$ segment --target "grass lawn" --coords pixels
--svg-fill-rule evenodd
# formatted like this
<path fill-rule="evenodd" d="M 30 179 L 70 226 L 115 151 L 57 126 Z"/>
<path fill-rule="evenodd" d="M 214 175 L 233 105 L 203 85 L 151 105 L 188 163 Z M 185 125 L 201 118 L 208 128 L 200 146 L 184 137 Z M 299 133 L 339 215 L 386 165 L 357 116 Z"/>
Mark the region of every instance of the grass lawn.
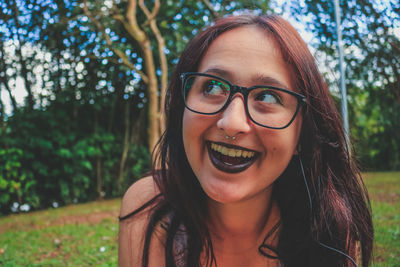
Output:
<path fill-rule="evenodd" d="M 115 200 L 97 201 L 92 203 L 73 205 L 56 209 L 52 209 L 0 218 L 0 266 L 117 266 L 117 253 L 118 215 L 120 203 L 120 199 Z"/>
<path fill-rule="evenodd" d="M 0 266 L 117 266 L 117 243 L 118 223 L 117 219 L 120 203 L 120 199 L 115 200 L 99 201 L 30 213 L 0 217 Z M 384 172 L 380 173 L 368 173 L 364 175 L 365 182 L 369 190 L 372 203 L 373 215 L 375 227 L 375 260 L 373 266 L 400 266 L 400 172 Z"/>
<path fill-rule="evenodd" d="M 363 176 L 370 195 L 373 213 L 373 217 L 375 233 L 374 262 L 374 266 L 385 267 L 396 267 L 400 266 L 400 172 L 383 172 L 379 173 L 368 173 Z"/>

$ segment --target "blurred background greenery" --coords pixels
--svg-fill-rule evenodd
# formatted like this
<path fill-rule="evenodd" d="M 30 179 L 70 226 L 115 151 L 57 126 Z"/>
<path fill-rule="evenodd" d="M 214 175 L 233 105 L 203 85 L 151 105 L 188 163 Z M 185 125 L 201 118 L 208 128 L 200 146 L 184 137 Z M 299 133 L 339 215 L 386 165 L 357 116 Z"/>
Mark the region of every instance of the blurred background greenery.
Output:
<path fill-rule="evenodd" d="M 332 95 L 339 103 L 335 22 L 333 0 L 278 1 L 171 1 L 88 0 L 84 1 L 9 0 L 0 2 L 0 215 L 24 211 L 40 209 L 121 196 L 129 185 L 150 169 L 150 153 L 164 128 L 163 102 L 168 79 L 184 46 L 198 31 L 216 18 L 231 13 L 252 10 L 256 13 L 278 13 L 289 19 L 305 38 L 332 90 Z M 364 171 L 400 170 L 400 5 L 399 1 L 352 0 L 341 2 L 343 42 L 345 57 L 351 133 L 357 155 Z"/>

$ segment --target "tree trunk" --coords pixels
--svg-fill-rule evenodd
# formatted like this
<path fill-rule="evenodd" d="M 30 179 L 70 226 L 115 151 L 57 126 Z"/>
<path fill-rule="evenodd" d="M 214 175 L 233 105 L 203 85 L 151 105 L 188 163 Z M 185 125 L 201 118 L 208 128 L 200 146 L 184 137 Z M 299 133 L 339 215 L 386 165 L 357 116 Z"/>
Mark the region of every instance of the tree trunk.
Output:
<path fill-rule="evenodd" d="M 25 88 L 28 94 L 27 99 L 27 103 L 28 109 L 33 109 L 34 104 L 34 100 L 30 81 L 28 75 L 29 72 L 27 67 L 26 62 L 23 57 L 22 52 L 23 42 L 18 30 L 19 28 L 20 30 L 20 25 L 18 19 L 19 11 L 17 6 L 16 1 L 13 1 L 14 13 L 15 24 L 17 29 L 16 33 L 17 35 L 18 43 L 19 43 L 17 47 L 16 46 L 16 51 L 19 58 L 19 62 L 21 66 L 21 75 L 24 81 Z"/>
<path fill-rule="evenodd" d="M 157 142 L 162 133 L 165 131 L 165 114 L 164 110 L 165 102 L 165 97 L 168 81 L 168 69 L 167 58 L 165 52 L 165 41 L 163 37 L 160 32 L 155 19 L 160 9 L 160 0 L 154 0 L 153 8 L 151 12 L 147 7 L 144 2 L 144 0 L 140 0 L 139 4 L 142 10 L 145 14 L 149 23 L 151 31 L 152 31 L 156 38 L 158 46 L 158 53 L 160 62 L 161 74 L 161 87 L 160 89 L 159 100 L 157 96 L 157 102 L 159 103 L 158 110 L 158 121 L 159 119 L 158 126 L 158 134 L 156 142 Z"/>
<path fill-rule="evenodd" d="M 3 102 L 1 98 L 1 85 L 0 87 L 0 128 L 4 128 L 1 126 L 3 126 L 4 118 L 5 117 L 4 114 L 5 110 Z"/>
<path fill-rule="evenodd" d="M 57 71 L 58 75 L 57 80 L 55 83 L 55 89 L 54 87 L 56 93 L 61 91 L 62 86 L 61 85 L 62 72 L 61 65 L 61 49 L 57 49 L 55 54 L 57 65 Z"/>
<path fill-rule="evenodd" d="M 160 136 L 159 113 L 158 83 L 154 59 L 150 41 L 146 33 L 138 25 L 136 16 L 137 2 L 136 0 L 129 0 L 126 15 L 127 21 L 122 21 L 126 29 L 130 34 L 139 44 L 143 53 L 143 59 L 145 66 L 145 73 L 147 74 L 148 82 L 148 91 L 149 105 L 148 114 L 149 118 L 148 133 L 148 143 L 149 151 L 152 151 L 156 144 Z"/>
<path fill-rule="evenodd" d="M 145 135 L 144 131 L 143 131 L 141 126 L 145 125 L 145 112 L 142 108 L 132 126 L 131 130 L 130 143 L 133 144 L 143 145 L 143 144 L 138 142 L 141 142 L 139 141 L 144 139 L 143 136 L 144 135 Z"/>
<path fill-rule="evenodd" d="M 102 199 L 103 198 L 102 189 L 102 162 L 101 157 L 102 156 L 98 155 L 96 157 L 96 181 L 97 187 L 98 199 Z M 94 114 L 95 119 L 94 124 L 94 135 L 96 136 L 98 133 L 98 113 L 95 109 Z M 96 141 L 96 146 L 100 146 L 99 145 Z"/>
<path fill-rule="evenodd" d="M 8 92 L 11 103 L 13 110 L 14 114 L 17 110 L 17 104 L 15 99 L 13 95 L 12 94 L 11 90 L 9 87 L 8 82 L 8 78 L 6 73 L 7 69 L 5 58 L 4 44 L 1 38 L 0 39 L 0 51 L 1 55 L 0 60 L 0 87 L 2 83 L 3 85 L 7 92 Z"/>
<path fill-rule="evenodd" d="M 101 158 L 102 157 L 98 156 L 96 158 L 96 167 L 97 185 L 98 199 L 102 199 L 103 198 L 102 187 L 102 163 Z"/>
<path fill-rule="evenodd" d="M 12 96 L 12 92 L 8 85 L 8 81 L 7 77 L 3 76 L 5 77 L 0 77 L 1 81 L 1 82 L 6 90 L 8 92 L 11 103 L 11 105 L 13 109 L 13 113 L 15 113 L 17 110 L 17 104 L 15 99 L 13 95 Z M 1 83 L 0 85 L 1 87 Z"/>
<path fill-rule="evenodd" d="M 149 151 L 153 151 L 154 148 L 160 137 L 159 110 L 158 84 L 158 82 L 155 70 L 153 55 L 151 50 L 150 41 L 146 40 L 145 44 L 143 44 L 144 59 L 146 71 L 148 75 L 149 81 L 148 87 L 149 107 L 148 111 L 149 113 L 148 139 Z"/>
<path fill-rule="evenodd" d="M 129 134 L 130 126 L 130 103 L 128 99 L 126 102 L 125 100 L 125 127 L 123 145 L 122 153 L 120 162 L 118 178 L 117 179 L 117 184 L 118 192 L 122 194 L 122 188 L 123 180 L 125 172 L 125 167 L 128 156 L 128 154 L 130 146 L 130 137 L 129 139 L 130 132 Z"/>
<path fill-rule="evenodd" d="M 86 0 L 83 0 L 84 12 L 93 22 L 96 27 L 101 33 L 110 49 L 118 56 L 124 65 L 137 72 L 141 77 L 143 82 L 147 84 L 148 102 L 149 102 L 148 113 L 149 122 L 147 131 L 148 135 L 148 148 L 152 152 L 160 137 L 165 125 L 165 116 L 161 110 L 163 110 L 165 92 L 167 85 L 167 73 L 168 73 L 166 56 L 164 51 L 165 49 L 165 42 L 158 29 L 155 18 L 160 8 L 160 0 L 153 0 L 153 8 L 151 12 L 144 3 L 144 0 L 140 0 L 139 4 L 147 19 L 143 25 L 150 24 L 150 28 L 156 37 L 159 48 L 159 54 L 162 74 L 161 81 L 161 98 L 159 95 L 158 78 L 157 78 L 155 62 L 150 40 L 148 34 L 144 30 L 140 28 L 137 19 L 137 0 L 128 0 L 125 18 L 121 13 L 117 12 L 112 17 L 121 22 L 126 30 L 139 45 L 143 55 L 143 62 L 145 71 L 138 70 L 124 52 L 114 47 L 112 39 L 106 31 L 104 27 L 89 10 Z"/>
<path fill-rule="evenodd" d="M 114 93 L 112 97 L 112 102 L 110 111 L 108 115 L 107 132 L 111 132 L 112 130 L 113 124 L 114 122 L 115 110 L 118 100 L 119 102 L 118 95 L 119 94 Z"/>

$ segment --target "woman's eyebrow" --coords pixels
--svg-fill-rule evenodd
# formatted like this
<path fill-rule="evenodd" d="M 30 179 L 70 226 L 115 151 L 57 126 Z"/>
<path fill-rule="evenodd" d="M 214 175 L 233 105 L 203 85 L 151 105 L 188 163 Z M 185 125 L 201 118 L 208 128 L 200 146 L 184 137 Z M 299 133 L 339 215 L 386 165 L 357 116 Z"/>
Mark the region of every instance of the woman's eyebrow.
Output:
<path fill-rule="evenodd" d="M 289 89 L 288 85 L 270 76 L 267 76 L 262 74 L 258 74 L 258 75 L 253 76 L 251 80 L 254 85 L 267 85 L 279 87 L 285 89 Z M 229 80 L 232 76 L 231 72 L 228 71 L 217 67 L 211 67 L 204 71 L 203 73 L 213 74 Z"/>
<path fill-rule="evenodd" d="M 204 71 L 204 73 L 214 74 L 215 75 L 228 78 L 231 76 L 230 72 L 226 70 L 215 67 L 211 67 L 213 68 L 210 68 Z"/>
<path fill-rule="evenodd" d="M 264 85 L 269 85 L 279 87 L 285 89 L 289 89 L 289 87 L 284 83 L 272 77 L 268 76 L 261 75 L 257 75 L 252 78 L 252 80 L 255 84 Z"/>

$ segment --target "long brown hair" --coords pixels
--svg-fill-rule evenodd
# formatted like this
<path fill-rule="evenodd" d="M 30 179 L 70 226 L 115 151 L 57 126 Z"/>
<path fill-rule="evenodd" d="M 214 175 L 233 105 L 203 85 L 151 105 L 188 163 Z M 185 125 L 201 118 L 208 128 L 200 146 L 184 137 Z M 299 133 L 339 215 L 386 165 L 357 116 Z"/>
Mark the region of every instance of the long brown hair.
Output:
<path fill-rule="evenodd" d="M 242 15 L 223 18 L 202 32 L 189 43 L 183 52 L 172 76 L 166 97 L 167 128 L 158 145 L 153 166 L 161 166 L 160 170 L 153 168 L 153 176 L 161 193 L 152 211 L 151 219 L 146 232 L 142 267 L 148 267 L 149 248 L 150 240 L 156 224 L 168 215 L 169 221 L 165 227 L 167 235 L 165 247 L 165 256 L 166 266 L 177 266 L 177 261 L 183 261 L 186 266 L 200 266 L 200 254 L 205 253 L 208 267 L 216 263 L 209 233 L 205 223 L 207 216 L 206 197 L 188 162 L 184 149 L 182 135 L 182 121 L 184 106 L 181 90 L 180 74 L 184 72 L 197 71 L 199 63 L 210 45 L 217 37 L 227 31 L 246 25 L 254 25 L 266 31 L 277 43 L 284 59 L 294 72 L 295 87 L 306 96 L 307 104 L 303 111 L 303 123 L 299 146 L 301 158 L 294 156 L 285 171 L 274 184 L 273 195 L 277 202 L 281 212 L 281 225 L 278 246 L 274 249 L 283 266 L 350 266 L 350 261 L 342 254 L 349 254 L 354 258 L 356 248 L 360 248 L 362 266 L 368 266 L 371 259 L 373 236 L 373 230 L 368 195 L 362 182 L 359 170 L 351 156 L 346 141 L 340 117 L 335 107 L 327 87 L 318 71 L 315 61 L 304 42 L 296 31 L 288 22 L 276 15 L 264 16 Z M 179 260 L 174 250 L 174 242 L 183 226 L 187 238 L 184 251 Z M 333 247 L 341 253 L 326 248 Z M 301 170 L 304 165 L 304 177 Z"/>

